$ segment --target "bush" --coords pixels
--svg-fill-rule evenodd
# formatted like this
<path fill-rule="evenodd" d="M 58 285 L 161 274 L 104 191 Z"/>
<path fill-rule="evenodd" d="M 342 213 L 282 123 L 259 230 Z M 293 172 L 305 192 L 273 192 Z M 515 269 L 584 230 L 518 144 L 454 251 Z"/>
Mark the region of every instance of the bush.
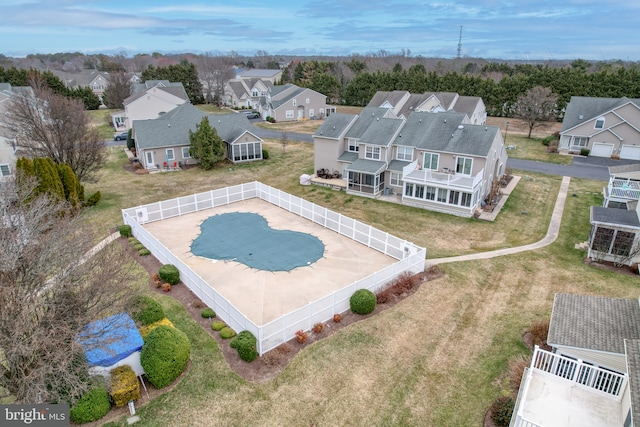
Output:
<path fill-rule="evenodd" d="M 341 314 L 334 314 L 333 319 L 334 322 L 336 323 L 340 323 L 342 319 L 342 318 Z"/>
<path fill-rule="evenodd" d="M 159 270 L 159 275 L 162 280 L 172 285 L 178 284 L 180 280 L 180 274 L 177 268 L 173 265 L 169 264 L 164 264 L 166 265 L 161 266 Z"/>
<path fill-rule="evenodd" d="M 139 243 L 140 243 L 135 237 L 131 236 L 132 237 L 128 237 L 128 240 L 129 244 L 133 245 Z"/>
<path fill-rule="evenodd" d="M 144 338 L 154 329 L 159 326 L 165 325 L 166 326 L 175 327 L 172 323 L 168 318 L 164 318 L 157 322 L 151 323 L 153 324 L 143 326 L 139 328 L 139 331 L 142 337 Z"/>
<path fill-rule="evenodd" d="M 101 194 L 100 191 L 97 191 L 89 197 L 85 204 L 86 207 L 90 207 L 94 206 L 99 202 L 101 198 Z"/>
<path fill-rule="evenodd" d="M 141 243 L 138 242 L 138 243 L 132 245 L 133 249 L 137 251 L 142 250 L 140 249 L 145 249 L 145 246 Z"/>
<path fill-rule="evenodd" d="M 110 374 L 111 380 L 111 395 L 116 406 L 121 407 L 127 405 L 130 400 L 138 400 L 140 397 L 140 387 L 137 377 L 130 365 L 123 365 L 111 370 Z"/>
<path fill-rule="evenodd" d="M 360 289 L 353 294 L 350 299 L 350 308 L 354 313 L 363 315 L 368 314 L 374 311 L 376 304 L 376 295 L 372 292 L 366 289 Z"/>
<path fill-rule="evenodd" d="M 491 407 L 491 418 L 497 427 L 509 427 L 515 403 L 511 397 L 504 396 L 495 400 Z"/>
<path fill-rule="evenodd" d="M 208 307 L 207 307 L 201 310 L 201 317 L 206 318 L 214 318 L 216 317 L 216 313 L 215 312 L 212 308 Z"/>
<path fill-rule="evenodd" d="M 162 388 L 172 383 L 183 372 L 186 367 L 190 357 L 190 343 L 188 338 L 181 330 L 168 326 L 161 325 L 152 330 L 147 336 L 141 351 L 140 362 L 150 383 L 156 388 Z"/>
<path fill-rule="evenodd" d="M 256 349 L 257 345 L 257 341 L 254 335 L 250 332 L 245 330 L 240 332 L 236 337 L 232 338 L 230 345 L 232 348 L 236 348 L 241 359 L 247 362 L 251 362 L 258 357 L 258 353 Z"/>
<path fill-rule="evenodd" d="M 532 345 L 534 346 L 538 345 L 540 347 L 544 348 L 548 348 L 547 343 L 547 338 L 549 331 L 549 321 L 539 321 L 531 324 L 529 331 L 531 333 Z"/>
<path fill-rule="evenodd" d="M 220 337 L 224 339 L 227 339 L 232 338 L 237 335 L 236 334 L 236 333 L 232 328 L 225 326 L 220 331 Z"/>
<path fill-rule="evenodd" d="M 103 417 L 109 412 L 111 408 L 108 391 L 102 386 L 95 385 L 88 392 L 83 395 L 77 403 L 70 408 L 70 417 L 73 422 L 77 424 L 81 424 L 96 421 Z"/>
<path fill-rule="evenodd" d="M 585 156 L 589 156 L 590 152 L 590 150 L 586 148 L 581 148 L 580 153 L 580 155 Z"/>
<path fill-rule="evenodd" d="M 129 238 L 132 237 L 132 229 L 130 225 L 120 225 L 118 228 L 120 236 Z"/>
<path fill-rule="evenodd" d="M 316 333 L 320 333 L 322 332 L 324 328 L 324 324 L 321 322 L 319 322 L 315 324 L 314 323 L 313 330 Z"/>
<path fill-rule="evenodd" d="M 165 314 L 160 304 L 152 298 L 148 296 L 138 296 L 134 302 L 130 310 L 131 317 L 137 322 L 143 325 L 149 325 L 159 321 L 165 318 Z"/>
<path fill-rule="evenodd" d="M 147 256 L 151 254 L 150 250 L 143 248 L 138 251 L 138 254 L 141 256 Z"/>
<path fill-rule="evenodd" d="M 263 149 L 262 152 L 262 156 L 263 160 L 265 160 L 269 159 L 269 154 L 267 150 L 265 149 Z"/>
<path fill-rule="evenodd" d="M 212 330 L 217 331 L 221 331 L 227 325 L 223 322 L 224 321 L 216 320 L 212 322 L 211 326 Z"/>
<path fill-rule="evenodd" d="M 529 367 L 531 363 L 531 357 L 521 354 L 511 357 L 508 362 L 508 366 L 507 370 L 509 379 L 509 383 L 513 391 L 517 394 L 520 387 L 521 380 L 522 380 L 525 369 Z"/>
<path fill-rule="evenodd" d="M 303 344 L 307 339 L 307 333 L 302 330 L 298 330 L 295 334 L 296 336 L 296 340 L 301 344 Z"/>

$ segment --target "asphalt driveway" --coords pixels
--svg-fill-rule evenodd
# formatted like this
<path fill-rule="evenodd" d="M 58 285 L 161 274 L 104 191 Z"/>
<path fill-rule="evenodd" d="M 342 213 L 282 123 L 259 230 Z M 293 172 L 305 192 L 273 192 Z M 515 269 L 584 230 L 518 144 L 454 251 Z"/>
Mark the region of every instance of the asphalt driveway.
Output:
<path fill-rule="evenodd" d="M 546 174 L 605 181 L 609 181 L 609 174 L 608 167 L 613 166 L 639 163 L 635 160 L 615 160 L 608 158 L 574 156 L 572 165 L 563 165 L 553 164 L 536 161 L 516 159 L 509 158 L 507 162 L 507 166 L 515 169 L 541 173 Z"/>

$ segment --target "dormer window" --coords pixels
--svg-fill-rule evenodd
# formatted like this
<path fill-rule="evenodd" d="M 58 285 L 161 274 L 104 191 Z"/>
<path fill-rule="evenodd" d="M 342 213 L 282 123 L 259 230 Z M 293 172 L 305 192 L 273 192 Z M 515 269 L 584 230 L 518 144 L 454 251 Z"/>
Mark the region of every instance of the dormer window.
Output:
<path fill-rule="evenodd" d="M 297 105 L 297 100 L 295 98 L 292 100 L 293 106 L 295 106 Z"/>
<path fill-rule="evenodd" d="M 600 117 L 596 119 L 595 124 L 595 129 L 604 129 L 605 119 L 604 117 Z"/>

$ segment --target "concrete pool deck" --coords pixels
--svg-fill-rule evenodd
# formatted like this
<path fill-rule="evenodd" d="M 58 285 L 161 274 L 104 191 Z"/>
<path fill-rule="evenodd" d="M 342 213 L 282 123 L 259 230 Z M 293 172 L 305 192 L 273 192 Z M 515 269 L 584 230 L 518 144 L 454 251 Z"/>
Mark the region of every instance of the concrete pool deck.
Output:
<path fill-rule="evenodd" d="M 207 282 L 220 294 L 257 325 L 263 325 L 285 314 L 301 308 L 377 271 L 397 262 L 397 260 L 263 200 L 255 198 L 160 221 L 145 224 L 144 228 Z M 195 256 L 190 250 L 191 243 L 200 233 L 200 224 L 211 216 L 231 212 L 250 212 L 262 215 L 273 229 L 291 230 L 310 234 L 319 238 L 325 246 L 324 254 L 321 259 L 307 267 L 300 267 L 287 272 L 273 272 L 253 269 L 234 261 L 219 261 Z"/>

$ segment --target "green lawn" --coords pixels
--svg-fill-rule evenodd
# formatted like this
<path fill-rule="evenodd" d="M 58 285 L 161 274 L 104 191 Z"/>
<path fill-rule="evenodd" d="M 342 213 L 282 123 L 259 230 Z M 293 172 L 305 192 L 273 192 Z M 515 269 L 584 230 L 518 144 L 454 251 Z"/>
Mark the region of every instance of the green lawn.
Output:
<path fill-rule="evenodd" d="M 509 357 L 529 352 L 522 343 L 522 332 L 534 321 L 548 319 L 555 292 L 566 292 L 637 298 L 640 287 L 637 278 L 595 269 L 582 263 L 585 252 L 574 249 L 574 245 L 587 239 L 589 228 L 589 206 L 602 204 L 602 182 L 572 178 L 558 241 L 543 249 L 494 259 L 441 265 L 445 277 L 422 285 L 415 294 L 380 314 L 351 325 L 325 339 L 305 347 L 277 378 L 262 384 L 245 381 L 228 367 L 215 341 L 191 319 L 184 308 L 169 296 L 158 296 L 172 322 L 189 336 L 192 344 L 192 364 L 189 373 L 175 389 L 137 410 L 141 426 L 452 426 L 481 425 L 484 414 L 493 400 L 508 390 L 505 372 Z M 83 214 L 92 227 L 103 235 L 122 220 L 119 211 L 123 208 L 254 180 L 258 180 L 427 247 L 427 258 L 457 255 L 531 243 L 544 237 L 562 178 L 517 171 L 513 174 L 524 175 L 495 222 L 482 222 L 353 196 L 320 187 L 299 185 L 299 175 L 313 172 L 312 145 L 291 142 L 284 153 L 278 141 L 265 141 L 271 157 L 267 161 L 203 171 L 197 168 L 176 172 L 137 176 L 123 169 L 127 159 L 121 151 L 114 148 L 96 183 L 87 184 L 87 194 L 100 189 L 103 201 Z M 110 425 L 127 426 L 125 416 Z M 148 280 L 145 272 L 139 268 L 138 276 Z"/>

